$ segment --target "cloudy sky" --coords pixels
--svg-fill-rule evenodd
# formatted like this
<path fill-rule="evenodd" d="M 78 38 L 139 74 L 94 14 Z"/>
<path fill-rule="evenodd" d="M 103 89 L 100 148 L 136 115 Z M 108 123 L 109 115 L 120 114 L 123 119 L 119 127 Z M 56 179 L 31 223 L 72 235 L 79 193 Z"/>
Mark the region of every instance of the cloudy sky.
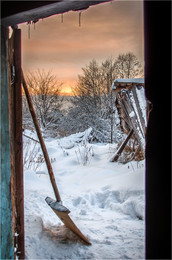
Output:
<path fill-rule="evenodd" d="M 39 69 L 46 71 L 50 71 L 55 74 L 58 80 L 64 83 L 63 92 L 70 92 L 70 87 L 76 83 L 78 74 L 82 73 L 82 67 L 85 67 L 93 58 L 100 62 L 111 56 L 115 58 L 121 53 L 132 51 L 143 64 L 144 53 L 143 38 L 143 1 L 128 1 L 118 0 L 111 3 L 106 3 L 91 7 L 81 13 L 81 26 L 79 27 L 79 12 L 70 12 L 63 14 L 63 24 L 61 21 L 61 15 L 52 16 L 52 17 L 41 20 L 35 25 L 31 25 L 30 30 L 30 40 L 28 37 L 28 25 L 23 24 L 18 27 L 22 29 L 22 47 L 23 57 L 22 64 L 25 73 Z"/>

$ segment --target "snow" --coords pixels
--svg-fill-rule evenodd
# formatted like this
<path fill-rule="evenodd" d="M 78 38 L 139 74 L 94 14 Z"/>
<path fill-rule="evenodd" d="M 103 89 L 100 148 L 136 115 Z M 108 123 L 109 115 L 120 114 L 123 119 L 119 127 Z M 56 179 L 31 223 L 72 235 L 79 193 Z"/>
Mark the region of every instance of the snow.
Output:
<path fill-rule="evenodd" d="M 70 259 L 74 260 L 81 259 L 101 260 L 112 259 L 144 259 L 144 227 L 145 223 L 144 210 L 144 188 L 145 170 L 144 161 L 138 162 L 133 161 L 127 164 L 111 163 L 109 160 L 116 151 L 117 147 L 115 144 L 90 144 L 86 142 L 87 137 L 91 130 L 90 128 L 88 131 L 60 139 L 49 138 L 45 140 L 46 145 L 51 161 L 56 181 L 62 200 L 63 205 L 71 211 L 70 216 L 82 233 L 88 238 L 92 245 L 88 246 L 79 241 L 77 237 L 63 225 L 61 221 L 47 204 L 45 200 L 47 196 L 55 199 L 46 166 L 44 161 L 40 164 L 38 170 L 34 171 L 35 167 L 29 169 L 25 169 L 24 176 L 25 200 L 25 231 L 26 259 Z M 76 154 L 76 150 L 82 152 L 81 145 L 83 149 L 90 148 L 94 152 L 86 155 L 89 157 L 87 163 L 83 165 L 82 160 L 78 161 Z M 35 134 L 27 131 L 27 134 L 36 138 Z M 32 153 L 33 140 L 29 148 Z M 24 142 L 28 141 L 25 136 Z"/>
<path fill-rule="evenodd" d="M 112 85 L 112 89 L 116 89 L 115 83 L 131 83 L 140 84 L 144 84 L 144 78 L 121 78 L 123 79 L 117 78 L 119 79 L 115 79 Z"/>
<path fill-rule="evenodd" d="M 129 116 L 132 117 L 136 116 L 135 115 L 134 111 L 133 111 L 131 112 L 130 112 Z"/>
<path fill-rule="evenodd" d="M 140 84 L 144 84 L 144 78 L 127 78 L 119 79 L 119 78 L 115 80 L 114 83 L 133 83 L 138 84 L 136 83 Z"/>
<path fill-rule="evenodd" d="M 137 127 L 138 133 L 139 137 L 140 135 L 140 140 L 142 144 L 143 149 L 145 149 L 145 145 L 144 132 L 142 128 L 142 126 L 140 120 L 140 119 L 134 98 L 132 92 L 130 92 L 130 99 L 132 103 L 134 111 L 133 110 L 130 114 L 130 117 L 134 116 L 136 114 L 138 122 L 142 130 L 139 129 L 139 127 Z M 138 98 L 138 101 L 140 106 L 141 112 L 143 116 L 145 124 L 146 127 L 146 99 L 144 93 L 144 89 L 143 87 L 139 90 L 138 91 L 136 87 L 136 94 Z"/>
<path fill-rule="evenodd" d="M 143 87 L 139 90 L 136 88 L 136 93 L 138 98 L 139 104 L 141 109 L 145 124 L 146 127 L 147 125 L 146 110 L 147 103 L 146 105 L 145 91 Z"/>

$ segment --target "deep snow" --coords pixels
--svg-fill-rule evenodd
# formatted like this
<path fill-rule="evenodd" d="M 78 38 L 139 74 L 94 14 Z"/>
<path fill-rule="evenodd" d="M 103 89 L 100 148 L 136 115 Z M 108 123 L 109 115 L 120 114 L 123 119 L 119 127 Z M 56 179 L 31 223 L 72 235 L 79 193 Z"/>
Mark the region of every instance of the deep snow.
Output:
<path fill-rule="evenodd" d="M 144 78 L 118 78 L 116 79 L 115 79 L 112 85 L 112 89 L 116 90 L 114 89 L 116 89 L 115 83 L 122 83 L 120 82 L 125 83 L 135 83 L 135 84 L 139 83 L 140 84 L 144 84 Z"/>
<path fill-rule="evenodd" d="M 144 259 L 144 179 L 145 174 L 144 161 L 138 162 L 131 162 L 124 165 L 110 162 L 110 159 L 116 150 L 116 145 L 104 144 L 90 144 L 86 143 L 85 146 L 78 143 L 81 139 L 82 134 L 77 134 L 61 139 L 46 139 L 46 144 L 49 155 L 51 159 L 57 185 L 64 205 L 71 211 L 70 216 L 81 231 L 90 241 L 93 244 L 89 247 L 77 240 L 76 236 L 73 236 L 72 232 L 65 228 L 62 223 L 47 204 L 44 199 L 48 196 L 54 198 L 53 190 L 51 186 L 45 163 L 43 161 L 35 173 L 35 165 L 29 169 L 25 169 L 24 175 L 25 193 L 25 233 L 26 259 L 70 259 L 74 260 L 81 259 L 101 260 L 112 259 Z M 81 156 L 85 150 L 86 148 L 89 159 L 87 165 L 83 165 Z M 36 139 L 36 135 L 28 131 L 24 131 L 29 135 Z M 30 145 L 27 149 L 30 153 L 34 142 L 31 141 Z M 24 143 L 28 138 L 24 137 Z"/>

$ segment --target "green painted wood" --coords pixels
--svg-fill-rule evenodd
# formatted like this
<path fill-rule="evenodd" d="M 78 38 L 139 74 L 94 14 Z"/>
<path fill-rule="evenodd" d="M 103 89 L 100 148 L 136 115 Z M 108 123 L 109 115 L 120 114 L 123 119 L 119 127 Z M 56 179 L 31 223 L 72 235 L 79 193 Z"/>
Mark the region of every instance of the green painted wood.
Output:
<path fill-rule="evenodd" d="M 11 191 L 11 175 L 10 144 L 10 140 L 9 117 L 9 111 L 8 104 L 9 106 L 8 79 L 8 58 L 7 45 L 8 29 L 1 25 L 1 84 L 0 107 L 0 130 L 1 132 L 0 137 L 1 149 L 0 147 L 1 155 L 1 166 L 0 170 L 1 194 L 0 204 L 1 216 L 1 238 L 0 245 L 1 243 L 0 259 L 14 259 L 13 250 L 13 231 L 12 214 Z"/>

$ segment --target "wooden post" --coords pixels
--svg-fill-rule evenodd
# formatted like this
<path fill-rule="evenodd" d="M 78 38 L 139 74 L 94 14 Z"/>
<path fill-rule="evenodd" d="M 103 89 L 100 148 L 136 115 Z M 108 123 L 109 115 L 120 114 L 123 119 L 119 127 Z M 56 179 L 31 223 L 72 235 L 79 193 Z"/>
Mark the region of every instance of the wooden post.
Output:
<path fill-rule="evenodd" d="M 12 70 L 14 62 L 13 60 L 14 38 L 14 33 L 11 38 L 8 41 L 8 59 L 9 83 L 9 109 L 10 129 L 10 135 L 11 155 L 11 187 L 12 205 L 12 209 L 13 229 L 13 243 L 15 248 L 16 246 L 15 234 L 16 228 L 16 204 L 15 200 L 16 196 L 15 194 L 16 190 L 15 173 L 15 168 L 14 143 L 14 87 L 12 84 Z M 16 252 L 14 252 L 14 259 L 16 259 Z"/>
<path fill-rule="evenodd" d="M 24 75 L 22 71 L 22 83 L 25 93 L 29 108 L 34 124 L 37 134 L 41 147 L 43 152 L 47 167 L 49 173 L 50 179 L 54 192 L 56 198 L 59 203 L 61 200 L 61 198 L 56 184 L 54 175 L 50 160 L 48 154 L 43 138 L 41 132 L 37 118 L 32 102 L 29 91 L 28 90 L 26 82 L 24 76 Z"/>
<path fill-rule="evenodd" d="M 14 29 L 14 63 L 15 71 L 14 92 L 14 99 L 13 103 L 14 107 L 14 150 L 15 170 L 16 192 L 16 213 L 17 215 L 16 224 L 18 236 L 18 249 L 17 247 L 18 255 L 19 259 L 24 259 L 25 255 L 25 251 L 24 230 L 24 196 L 23 173 L 23 151 L 22 128 L 22 100 L 21 77 L 21 30 L 19 29 Z"/>
<path fill-rule="evenodd" d="M 9 108 L 9 103 L 8 80 L 8 29 L 4 26 L 1 25 L 1 84 L 0 107 L 0 140 L 1 144 L 0 147 L 1 153 L 0 176 L 0 192 L 1 190 L 0 199 L 0 215 L 1 213 L 0 224 L 0 259 L 14 259 L 13 236 L 12 212 L 11 193 L 11 165 L 10 148 L 9 113 L 8 114 Z"/>
<path fill-rule="evenodd" d="M 110 161 L 113 162 L 117 161 L 119 157 L 124 149 L 127 143 L 131 137 L 133 133 L 133 129 L 131 129 L 131 130 L 126 138 L 119 148 L 116 154 L 115 155 Z"/>

